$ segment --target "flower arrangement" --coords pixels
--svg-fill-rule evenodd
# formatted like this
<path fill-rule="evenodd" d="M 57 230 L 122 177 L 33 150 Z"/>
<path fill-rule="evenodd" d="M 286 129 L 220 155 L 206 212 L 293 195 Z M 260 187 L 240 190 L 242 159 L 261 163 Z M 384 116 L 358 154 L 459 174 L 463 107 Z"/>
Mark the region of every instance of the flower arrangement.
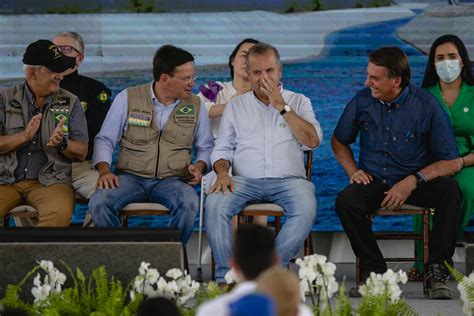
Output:
<path fill-rule="evenodd" d="M 332 262 L 327 262 L 327 258 L 323 255 L 313 254 L 315 255 L 306 256 L 302 259 L 297 259 L 296 263 L 299 267 L 300 289 L 303 301 L 305 301 L 305 294 L 309 292 L 317 316 L 322 311 L 327 309 L 330 314 L 332 314 L 331 305 L 329 300 L 338 290 L 338 284 L 334 276 L 337 267 Z M 315 302 L 312 293 L 316 294 L 317 299 Z"/>
<path fill-rule="evenodd" d="M 400 297 L 402 292 L 398 284 L 399 283 L 405 284 L 408 279 L 406 273 L 401 270 L 397 273 L 390 269 L 383 274 L 376 274 L 372 272 L 364 285 L 360 287 L 359 291 L 362 295 L 362 299 L 358 310 L 360 315 L 413 315 L 418 314 Z"/>
<path fill-rule="evenodd" d="M 128 316 L 135 315 L 140 303 L 146 298 L 162 296 L 172 299 L 181 309 L 183 316 L 192 316 L 204 301 L 215 298 L 224 293 L 214 281 L 202 286 L 193 280 L 189 274 L 178 269 L 170 269 L 162 276 L 156 268 L 151 268 L 149 263 L 142 262 L 138 270 L 139 274 L 124 288 L 120 281 L 108 276 L 104 266 L 94 269 L 88 279 L 78 268 L 75 273 L 62 261 L 62 265 L 68 270 L 68 276 L 55 267 L 53 262 L 42 260 L 16 285 L 8 285 L 5 296 L 0 301 L 6 308 L 21 309 L 30 315 L 59 316 L 57 315 Z M 299 267 L 300 287 L 303 301 L 308 294 L 312 302 L 314 314 L 328 316 L 371 315 L 414 315 L 418 314 L 400 297 L 402 292 L 398 284 L 407 282 L 406 273 L 389 270 L 383 274 L 372 273 L 365 283 L 359 290 L 362 296 L 359 306 L 355 309 L 349 301 L 345 293 L 344 282 L 340 287 L 335 278 L 336 266 L 321 255 L 311 255 L 295 261 Z M 474 272 L 467 277 L 451 267 L 447 266 L 457 281 L 463 304 L 463 314 L 474 315 Z M 34 300 L 31 304 L 20 299 L 22 289 L 29 278 L 33 278 L 33 286 L 31 290 Z M 235 271 L 231 269 L 225 277 L 227 283 L 231 284 L 237 281 Z M 336 299 L 336 307 L 332 308 L 330 303 Z M 67 279 L 74 286 L 66 287 Z M 340 293 L 337 298 L 333 298 L 336 292 Z"/>
<path fill-rule="evenodd" d="M 139 271 L 139 275 L 134 280 L 132 289 L 130 292 L 130 299 L 135 299 L 138 293 L 150 298 L 160 296 L 166 297 L 175 301 L 179 306 L 183 306 L 189 299 L 195 297 L 196 293 L 200 287 L 199 283 L 191 279 L 191 277 L 186 270 L 183 272 L 179 269 L 171 269 L 166 272 L 165 276 L 171 280 L 166 281 L 164 277 L 160 276 L 158 270 L 149 268 L 150 264 L 148 263 L 142 262 Z"/>
<path fill-rule="evenodd" d="M 344 284 L 340 288 L 334 276 L 337 267 L 332 263 L 327 261 L 325 256 L 315 254 L 301 259 L 297 259 L 296 263 L 299 267 L 300 286 L 303 302 L 308 293 L 313 303 L 315 315 L 375 315 L 415 315 L 416 313 L 400 296 L 402 292 L 397 283 L 407 283 L 407 274 L 401 271 L 397 273 L 389 269 L 385 274 L 378 274 L 372 273 L 364 285 L 361 286 L 359 290 L 362 295 L 362 300 L 356 312 L 349 302 L 345 293 Z M 339 292 L 336 309 L 332 309 L 330 300 L 336 292 Z M 316 300 L 312 297 L 316 294 Z"/>
<path fill-rule="evenodd" d="M 189 274 L 178 269 L 170 269 L 165 275 L 168 281 L 160 275 L 157 269 L 149 268 L 150 264 L 143 262 L 139 268 L 139 273 L 128 286 L 124 288 L 120 281 L 107 276 L 106 268 L 102 266 L 94 270 L 88 280 L 79 268 L 75 274 L 64 262 L 63 264 L 69 273 L 73 286 L 68 288 L 63 288 L 67 279 L 66 275 L 57 269 L 52 262 L 42 260 L 16 285 L 8 285 L 5 296 L 0 302 L 7 308 L 22 309 L 30 315 L 43 315 L 52 316 L 61 315 L 128 316 L 135 315 L 139 305 L 146 297 L 164 296 L 174 300 L 184 311 L 186 302 L 193 297 L 200 288 L 200 284 L 192 280 Z M 36 273 L 31 292 L 34 298 L 34 302 L 30 304 L 22 301 L 20 295 L 23 287 L 28 279 Z M 193 315 L 192 311 L 182 313 Z"/>

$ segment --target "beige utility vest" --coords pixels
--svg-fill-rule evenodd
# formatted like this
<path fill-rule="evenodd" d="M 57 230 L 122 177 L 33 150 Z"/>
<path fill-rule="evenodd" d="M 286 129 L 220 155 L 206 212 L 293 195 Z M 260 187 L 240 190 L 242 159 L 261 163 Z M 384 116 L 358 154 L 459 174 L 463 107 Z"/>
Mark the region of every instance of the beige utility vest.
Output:
<path fill-rule="evenodd" d="M 59 116 L 63 115 L 69 119 L 69 115 L 77 98 L 76 96 L 63 89 L 59 89 L 57 93 L 52 94 L 52 102 L 44 110 L 41 123 L 41 139 L 42 147 L 48 159 L 47 163 L 41 168 L 38 177 L 38 181 L 42 184 L 46 186 L 57 183 L 71 183 L 71 161 L 58 153 L 57 149 L 46 145 L 58 122 Z M 0 91 L 0 95 L 2 96 L 5 103 L 5 135 L 12 135 L 24 131 L 28 123 L 28 115 L 29 107 L 25 92 L 26 83 Z M 0 155 L 0 184 L 11 184 L 15 182 L 14 172 L 18 164 L 16 150 Z"/>
<path fill-rule="evenodd" d="M 161 131 L 157 125 L 153 103 L 150 94 L 152 84 L 145 84 L 127 89 L 128 99 L 128 108 L 127 127 L 120 141 L 120 147 L 116 168 L 129 173 L 148 178 L 163 178 L 175 176 L 184 177 L 190 174 L 187 167 L 191 164 L 191 155 L 195 131 L 199 117 L 200 99 L 194 95 L 189 98 L 180 100 Z"/>

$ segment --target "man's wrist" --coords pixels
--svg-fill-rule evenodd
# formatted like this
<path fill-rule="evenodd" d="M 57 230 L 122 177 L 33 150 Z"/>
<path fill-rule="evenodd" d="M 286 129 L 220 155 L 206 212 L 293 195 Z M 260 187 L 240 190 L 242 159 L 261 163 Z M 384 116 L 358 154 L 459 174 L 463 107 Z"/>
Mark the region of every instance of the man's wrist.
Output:
<path fill-rule="evenodd" d="M 56 146 L 56 148 L 58 152 L 62 152 L 66 150 L 68 146 L 68 139 L 65 137 L 64 136 L 60 143 Z"/>
<path fill-rule="evenodd" d="M 414 175 L 416 179 L 416 187 L 421 187 L 427 183 L 428 181 L 427 177 L 420 171 L 414 174 Z"/>

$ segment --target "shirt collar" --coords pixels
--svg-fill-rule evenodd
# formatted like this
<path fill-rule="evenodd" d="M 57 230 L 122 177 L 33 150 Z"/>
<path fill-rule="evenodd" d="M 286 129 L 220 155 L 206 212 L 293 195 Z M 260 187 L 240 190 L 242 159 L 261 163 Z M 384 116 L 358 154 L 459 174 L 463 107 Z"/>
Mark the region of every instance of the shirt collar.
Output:
<path fill-rule="evenodd" d="M 256 289 L 257 285 L 258 284 L 254 281 L 244 281 L 237 284 L 237 285 L 232 292 L 236 293 L 235 294 L 252 292 L 253 291 Z"/>
<path fill-rule="evenodd" d="M 150 94 L 154 105 L 156 105 L 163 108 L 173 108 L 182 100 L 180 99 L 175 99 L 177 100 L 173 103 L 168 105 L 165 105 L 160 102 L 159 101 L 154 92 L 154 88 L 155 82 L 154 80 L 150 86 Z"/>
<path fill-rule="evenodd" d="M 383 104 L 389 106 L 387 107 L 391 107 L 393 106 L 398 109 L 400 106 L 404 104 L 407 98 L 409 92 L 409 88 L 410 87 L 406 86 L 395 100 L 391 102 L 385 102 L 379 99 L 378 101 Z"/>

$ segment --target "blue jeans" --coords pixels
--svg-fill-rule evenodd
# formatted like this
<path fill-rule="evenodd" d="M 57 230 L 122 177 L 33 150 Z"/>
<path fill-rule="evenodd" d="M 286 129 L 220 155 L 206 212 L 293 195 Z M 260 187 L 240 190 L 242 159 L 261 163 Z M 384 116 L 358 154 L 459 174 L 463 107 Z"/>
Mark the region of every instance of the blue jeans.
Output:
<path fill-rule="evenodd" d="M 207 237 L 216 262 L 216 282 L 224 282 L 224 276 L 230 268 L 230 260 L 232 256 L 232 238 L 231 219 L 241 211 L 250 201 L 264 201 L 280 205 L 284 210 L 287 219 L 276 239 L 277 253 L 280 257 L 282 266 L 286 266 L 297 253 L 311 230 L 316 214 L 316 203 L 314 185 L 304 179 L 298 178 L 270 178 L 254 179 L 235 175 L 232 179 L 235 189 L 233 193 L 228 191 L 225 195 L 221 192 L 207 195 L 205 206 L 205 220 Z"/>
<path fill-rule="evenodd" d="M 138 176 L 127 173 L 123 173 L 118 176 L 119 182 L 119 187 L 114 189 L 97 189 L 90 198 L 89 207 L 95 227 L 115 227 L 120 226 L 119 213 L 125 206 L 131 203 L 144 202 L 158 203 L 167 207 L 170 211 L 170 226 L 179 228 L 182 243 L 186 244 L 192 234 L 199 205 L 199 199 L 193 187 L 180 180 L 176 177 L 172 177 L 163 179 L 151 179 Z"/>

